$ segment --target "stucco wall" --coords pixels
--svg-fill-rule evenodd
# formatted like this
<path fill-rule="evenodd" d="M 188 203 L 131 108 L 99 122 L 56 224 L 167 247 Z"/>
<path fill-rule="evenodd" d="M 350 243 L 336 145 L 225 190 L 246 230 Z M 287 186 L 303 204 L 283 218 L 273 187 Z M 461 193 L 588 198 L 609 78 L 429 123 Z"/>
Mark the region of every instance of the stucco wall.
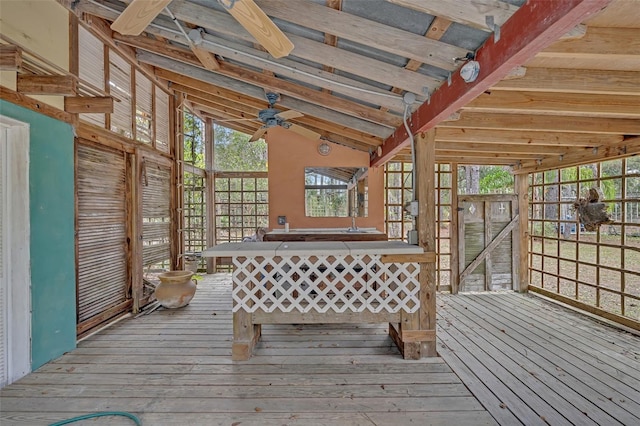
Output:
<path fill-rule="evenodd" d="M 54 0 L 0 0 L 0 30 L 4 36 L 8 37 L 17 44 L 37 54 L 65 70 L 69 69 L 69 12 Z M 0 85 L 15 90 L 16 86 L 16 72 L 2 71 L 0 75 Z M 35 98 L 60 109 L 64 109 L 64 99 L 60 96 L 32 96 Z"/>
<path fill-rule="evenodd" d="M 75 271 L 74 202 L 74 142 L 73 129 L 70 125 L 4 101 L 0 99 L 0 113 L 4 115 L 29 124 L 30 140 L 29 194 L 30 206 L 31 306 L 32 310 L 31 353 L 33 370 L 74 348 L 76 344 L 76 294 Z"/>
<path fill-rule="evenodd" d="M 269 228 L 284 228 L 277 224 L 277 216 L 286 215 L 291 228 L 348 228 L 351 224 L 351 218 L 347 217 L 318 218 L 305 216 L 304 187 L 304 168 L 312 166 L 361 167 L 369 165 L 369 157 L 367 153 L 333 144 L 329 156 L 323 156 L 317 153 L 318 142 L 311 141 L 290 131 L 279 128 L 269 129 L 267 140 L 268 146 L 269 208 Z M 374 227 L 384 232 L 384 213 L 383 168 L 370 168 L 368 178 L 368 216 L 357 218 L 357 227 Z"/>

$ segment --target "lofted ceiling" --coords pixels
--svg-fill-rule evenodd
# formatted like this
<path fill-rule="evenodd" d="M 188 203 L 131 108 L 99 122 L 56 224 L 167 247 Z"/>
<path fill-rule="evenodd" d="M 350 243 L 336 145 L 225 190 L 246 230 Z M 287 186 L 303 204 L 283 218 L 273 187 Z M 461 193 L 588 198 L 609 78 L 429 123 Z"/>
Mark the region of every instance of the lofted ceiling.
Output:
<path fill-rule="evenodd" d="M 215 0 L 175 0 L 139 36 L 123 35 L 108 28 L 130 2 L 111 0 L 61 1 L 86 23 L 121 47 L 126 46 L 148 70 L 180 94 L 193 111 L 222 125 L 251 135 L 263 126 L 257 114 L 268 106 L 266 92 L 280 95 L 274 107 L 281 111 L 294 110 L 284 124 L 333 142 L 370 153 L 374 165 L 390 160 L 411 158 L 403 118 L 403 95 L 410 93 L 415 99 L 406 112 L 412 133 L 436 126 L 436 161 L 474 164 L 506 164 L 525 170 L 577 161 L 606 152 L 610 157 L 637 149 L 640 132 L 640 2 L 633 0 L 615 0 L 599 12 L 607 0 L 571 0 L 578 5 L 552 32 L 542 27 L 546 24 L 524 0 L 254 0 L 295 46 L 289 55 L 276 60 Z M 457 73 L 467 54 L 476 54 L 482 66 L 478 83 L 466 86 Z M 197 46 L 185 36 L 193 29 L 201 29 Z M 518 27 L 519 22 L 527 22 L 527 12 L 535 22 Z M 492 35 L 496 29 L 503 30 L 500 40 Z M 551 4 L 566 0 L 547 0 Z"/>

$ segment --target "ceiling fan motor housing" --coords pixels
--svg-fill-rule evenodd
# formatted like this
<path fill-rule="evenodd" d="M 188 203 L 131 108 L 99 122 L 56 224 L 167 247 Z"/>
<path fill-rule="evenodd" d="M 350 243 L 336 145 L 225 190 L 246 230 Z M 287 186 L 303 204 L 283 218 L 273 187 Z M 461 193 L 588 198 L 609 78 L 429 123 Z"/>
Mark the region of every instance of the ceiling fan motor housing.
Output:
<path fill-rule="evenodd" d="M 258 116 L 259 120 L 263 122 L 268 127 L 279 125 L 284 121 L 276 116 L 280 111 L 274 108 L 268 108 L 263 110 L 259 111 Z"/>

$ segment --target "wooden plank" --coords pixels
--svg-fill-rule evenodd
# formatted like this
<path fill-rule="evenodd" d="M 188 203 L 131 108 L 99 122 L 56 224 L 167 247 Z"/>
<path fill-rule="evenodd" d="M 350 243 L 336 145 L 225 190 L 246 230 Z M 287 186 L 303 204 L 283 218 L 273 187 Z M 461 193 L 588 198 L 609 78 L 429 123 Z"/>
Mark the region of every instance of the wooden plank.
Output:
<path fill-rule="evenodd" d="M 593 94 L 640 95 L 640 72 L 634 71 L 595 70 L 529 67 L 523 78 L 504 80 L 500 81 L 491 88 L 492 91 L 501 90 L 532 91 Z"/>
<path fill-rule="evenodd" d="M 0 71 L 9 71 L 22 72 L 22 50 L 19 46 L 11 45 L 2 45 L 0 48 Z"/>
<path fill-rule="evenodd" d="M 518 222 L 519 217 L 517 214 L 505 227 L 478 255 L 463 271 L 460 275 L 460 282 L 462 283 L 491 253 L 504 239 L 515 227 Z"/>
<path fill-rule="evenodd" d="M 274 0 L 264 1 L 258 0 L 258 4 L 270 15 L 319 31 L 327 33 L 390 53 L 449 70 L 454 68 L 451 58 L 462 56 L 466 54 L 465 49 L 459 48 L 394 27 L 386 25 L 351 14 L 330 9 L 307 0 L 298 0 L 294 3 L 284 0 Z M 385 37 L 378 37 L 377 34 L 385 34 Z"/>
<path fill-rule="evenodd" d="M 113 113 L 113 98 L 109 96 L 110 97 L 72 97 L 66 96 L 64 99 L 64 108 L 66 112 L 73 113 L 105 113 L 109 114 Z"/>
<path fill-rule="evenodd" d="M 458 164 L 454 162 L 450 164 L 451 172 L 451 220 L 449 228 L 450 236 L 450 266 L 451 270 L 450 275 L 450 292 L 454 294 L 458 293 L 459 285 L 459 269 L 460 271 L 459 258 L 460 254 L 459 247 L 459 228 L 458 193 Z"/>
<path fill-rule="evenodd" d="M 0 86 L 0 98 L 7 101 L 55 119 L 69 123 L 74 123 L 75 120 L 73 115 L 44 103 L 2 86 Z"/>
<path fill-rule="evenodd" d="M 483 71 L 478 79 L 471 83 L 466 83 L 457 73 L 452 75 L 452 84 L 442 86 L 432 94 L 430 103 L 424 103 L 411 116 L 410 132 L 415 133 L 433 128 L 470 101 L 495 84 L 516 66 L 521 65 L 536 53 L 549 45 L 551 41 L 562 35 L 589 16 L 608 4 L 609 0 L 596 1 L 568 0 L 561 2 L 550 2 L 543 0 L 529 1 L 519 8 L 501 28 L 499 43 L 494 37 L 489 39 L 476 53 L 475 57 Z M 382 155 L 375 154 L 371 162 L 371 166 L 381 165 L 394 156 L 408 141 L 408 132 L 401 126 L 384 142 Z"/>
<path fill-rule="evenodd" d="M 481 143 L 489 143 L 493 145 L 517 145 L 538 146 L 591 147 L 595 144 L 611 144 L 621 142 L 623 138 L 621 135 L 608 135 L 602 134 L 598 135 L 583 133 L 545 132 L 523 132 L 515 130 L 481 129 L 473 129 L 450 127 L 438 127 L 436 131 L 436 140 L 438 145 L 447 142 L 460 142 L 480 144 Z M 505 146 L 505 149 L 510 149 L 510 146 Z"/>
<path fill-rule="evenodd" d="M 508 91 L 496 90 L 481 95 L 463 107 L 463 111 L 488 112 L 546 114 L 557 114 L 565 116 L 578 116 L 624 118 L 640 118 L 640 97 L 631 95 L 615 95 L 567 93 L 532 91 Z"/>
<path fill-rule="evenodd" d="M 489 299 L 491 307 L 478 304 L 480 300 L 466 299 L 465 307 L 457 308 L 456 311 L 474 321 L 481 321 L 485 330 L 519 350 L 520 355 L 526 351 L 529 360 L 568 386 L 579 391 L 582 396 L 593 404 L 606 410 L 606 412 L 624 424 L 636 423 L 638 418 L 634 413 L 639 413 L 638 404 L 634 400 L 638 395 L 635 389 L 615 379 L 625 377 L 620 370 L 610 368 L 605 364 L 580 350 L 568 348 L 564 342 L 555 338 L 548 340 L 549 331 L 539 329 L 535 323 L 523 323 L 519 313 L 517 317 L 504 310 L 505 305 L 499 302 L 499 299 Z M 548 404 L 555 405 L 555 400 L 551 399 Z M 494 302 L 498 302 L 499 308 L 494 307 Z M 565 374 L 557 375 L 558 369 Z M 614 375 L 605 374 L 606 369 Z"/>
<path fill-rule="evenodd" d="M 17 92 L 29 95 L 76 95 L 77 91 L 77 79 L 73 76 L 43 75 L 33 75 L 17 74 Z"/>
<path fill-rule="evenodd" d="M 602 317 L 621 324 L 632 329 L 640 330 L 640 322 L 634 320 L 587 304 L 579 302 L 574 299 L 547 290 L 536 286 L 529 286 L 528 290 L 538 293 L 550 298 L 585 311 Z"/>
<path fill-rule="evenodd" d="M 518 8 L 517 6 L 492 0 L 482 0 L 471 2 L 464 0 L 448 0 L 446 3 L 438 0 L 387 0 L 393 3 L 425 13 L 436 16 L 441 16 L 458 23 L 487 31 L 492 30 L 488 28 L 485 17 L 489 15 L 494 16 L 494 22 L 499 26 L 503 25 L 513 14 Z"/>
<path fill-rule="evenodd" d="M 547 131 L 577 133 L 610 134 L 621 134 L 636 135 L 640 134 L 640 119 L 632 118 L 572 117 L 557 115 L 494 114 L 489 114 L 473 112 L 464 112 L 460 120 L 453 122 L 443 122 L 438 125 L 444 127 L 512 130 L 519 129 L 523 131 Z"/>
<path fill-rule="evenodd" d="M 382 312 L 373 313 L 368 311 L 358 312 L 352 312 L 334 313 L 329 317 L 327 314 L 313 311 L 304 313 L 292 311 L 293 312 L 269 312 L 257 311 L 252 313 L 253 322 L 257 324 L 316 324 L 320 323 L 333 324 L 375 324 L 391 322 L 400 322 L 400 313 Z"/>
<path fill-rule="evenodd" d="M 615 422 L 612 416 L 608 414 L 597 405 L 584 398 L 577 390 L 584 391 L 584 388 L 573 389 L 556 378 L 553 372 L 553 368 L 542 368 L 533 362 L 526 366 L 519 364 L 517 360 L 521 354 L 494 335 L 481 328 L 480 332 L 473 330 L 466 324 L 471 319 L 461 315 L 459 306 L 452 307 L 443 312 L 444 318 L 452 324 L 452 331 L 458 336 L 462 336 L 460 342 L 472 353 L 479 358 L 492 358 L 509 372 L 496 368 L 492 369 L 493 374 L 510 377 L 503 381 L 519 380 L 512 389 L 525 387 L 537 393 L 532 398 L 528 398 L 523 402 L 543 416 L 546 421 L 561 423 L 565 420 L 556 416 L 560 414 L 575 424 L 608 424 Z M 552 412 L 553 418 L 544 413 L 550 410 L 555 410 L 558 414 Z"/>
<path fill-rule="evenodd" d="M 384 263 L 436 263 L 436 252 L 426 252 L 421 254 L 406 254 L 384 255 L 381 256 L 381 262 Z"/>
<path fill-rule="evenodd" d="M 483 204 L 484 210 L 484 227 L 485 243 L 488 241 L 493 241 L 493 234 L 492 229 L 493 219 L 491 205 L 493 204 L 489 201 L 485 201 Z M 486 291 L 491 290 L 492 286 L 493 271 L 492 252 L 488 252 L 484 259 L 485 269 L 484 290 Z M 465 271 L 460 275 L 464 275 Z M 497 249 L 498 245 L 495 246 Z"/>

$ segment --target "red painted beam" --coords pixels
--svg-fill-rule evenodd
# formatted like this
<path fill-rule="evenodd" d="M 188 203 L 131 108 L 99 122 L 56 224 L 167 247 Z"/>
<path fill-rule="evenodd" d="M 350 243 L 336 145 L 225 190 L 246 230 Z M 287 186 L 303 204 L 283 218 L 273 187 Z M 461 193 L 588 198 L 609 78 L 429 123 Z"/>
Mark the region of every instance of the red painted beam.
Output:
<path fill-rule="evenodd" d="M 430 102 L 422 104 L 412 115 L 408 125 L 414 135 L 432 128 L 497 83 L 515 67 L 521 65 L 591 15 L 608 5 L 613 0 L 527 0 L 500 29 L 500 38 L 497 43 L 491 35 L 476 54 L 476 59 L 480 64 L 480 75 L 474 83 L 465 83 L 457 72 L 453 72 L 451 85 L 444 83 L 432 94 Z M 391 136 L 384 141 L 381 155 L 374 154 L 370 166 L 379 166 L 390 160 L 405 146 L 410 142 L 404 126 L 399 126 Z"/>

